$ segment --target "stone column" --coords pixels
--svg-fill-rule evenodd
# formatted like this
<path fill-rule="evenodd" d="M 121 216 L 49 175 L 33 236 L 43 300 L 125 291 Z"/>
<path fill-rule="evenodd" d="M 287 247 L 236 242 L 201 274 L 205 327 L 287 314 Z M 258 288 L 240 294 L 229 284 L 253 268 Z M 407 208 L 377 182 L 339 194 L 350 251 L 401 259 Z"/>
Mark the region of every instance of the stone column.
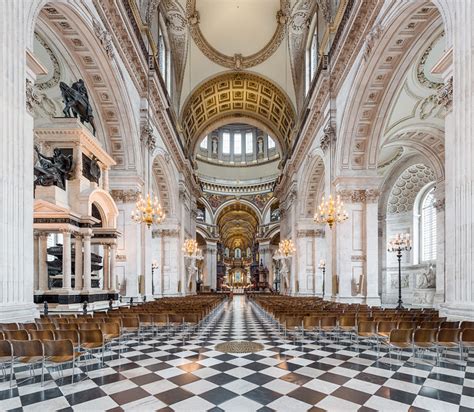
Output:
<path fill-rule="evenodd" d="M 83 263 L 82 242 L 82 238 L 81 234 L 76 234 L 75 237 L 75 291 L 82 291 L 83 278 L 82 280 L 83 274 Z"/>
<path fill-rule="evenodd" d="M 116 263 L 117 247 L 116 243 L 112 243 L 110 246 L 110 263 L 109 267 L 110 285 L 110 290 L 114 292 L 117 290 L 116 281 Z"/>
<path fill-rule="evenodd" d="M 34 291 L 37 291 L 39 287 L 39 233 L 35 231 L 34 234 Z"/>
<path fill-rule="evenodd" d="M 314 252 L 315 260 L 314 258 L 315 272 L 315 288 L 314 293 L 316 296 L 323 297 L 323 273 L 321 268 L 319 267 L 321 260 L 325 260 L 326 265 L 328 260 L 325 241 L 326 242 L 325 236 L 326 230 L 322 229 L 315 230 L 314 247 Z M 327 296 L 328 284 L 327 279 L 324 279 L 324 291 Z"/>
<path fill-rule="evenodd" d="M 313 295 L 315 286 L 315 276 L 314 241 L 314 230 L 306 230 L 302 229 L 297 231 L 297 237 L 295 240 L 295 245 L 298 252 L 298 257 L 296 273 L 296 277 L 299 283 L 299 289 L 298 294 L 303 295 Z"/>
<path fill-rule="evenodd" d="M 378 201 L 380 193 L 375 190 L 367 190 L 365 195 L 366 199 L 365 208 L 365 233 L 366 243 L 365 247 L 366 263 L 366 284 L 363 290 L 366 296 L 366 303 L 369 305 L 380 305 L 381 303 L 379 285 L 379 258 L 378 219 Z"/>
<path fill-rule="evenodd" d="M 71 231 L 67 230 L 62 231 L 63 239 L 63 258 L 62 265 L 63 279 L 62 288 L 66 290 L 71 290 L 71 263 L 72 265 L 71 258 Z"/>
<path fill-rule="evenodd" d="M 91 292 L 91 235 L 86 233 L 83 237 L 84 258 L 83 259 L 84 264 L 83 273 L 83 292 Z"/>
<path fill-rule="evenodd" d="M 161 230 L 153 230 L 154 246 L 154 251 L 153 255 L 157 265 L 153 271 L 154 297 L 158 297 L 162 295 L 162 278 L 163 256 L 163 236 Z"/>
<path fill-rule="evenodd" d="M 269 239 L 265 241 L 263 241 L 259 242 L 259 247 L 260 257 L 263 264 L 268 270 L 269 271 L 267 280 L 269 284 L 270 287 L 272 287 L 272 275 L 273 271 L 272 258 L 272 253 Z"/>
<path fill-rule="evenodd" d="M 446 191 L 446 274 L 446 303 L 440 306 L 443 314 L 452 317 L 472 318 L 474 311 L 474 257 L 473 250 L 474 228 L 474 214 L 473 210 L 474 198 L 474 148 L 472 132 L 474 128 L 474 83 L 472 79 L 474 71 L 474 6 L 472 1 L 466 0 L 453 1 L 443 0 L 436 0 L 442 7 L 443 12 L 452 15 L 445 20 L 447 24 L 447 50 L 453 44 L 452 64 L 443 71 L 445 86 L 439 93 L 439 103 L 443 104 L 448 110 L 445 120 L 445 127 Z"/>
<path fill-rule="evenodd" d="M 26 65 L 26 49 L 31 40 L 28 36 L 34 25 L 32 18 L 35 14 L 30 12 L 38 6 L 26 0 L 14 1 L 2 2 L 0 17 L 0 99 L 2 106 L 0 113 L 0 188 L 0 261 L 1 286 L 0 291 L 0 322 L 18 322 L 30 320 L 38 313 L 33 301 L 34 274 L 33 269 L 33 139 L 33 118 L 26 108 L 31 109 L 35 102 L 33 87 L 35 75 Z"/>
<path fill-rule="evenodd" d="M 102 288 L 104 291 L 108 291 L 109 289 L 110 265 L 109 267 L 109 251 L 110 247 L 108 244 L 104 244 L 103 247 L 104 254 L 103 259 L 103 281 Z"/>
<path fill-rule="evenodd" d="M 104 191 L 109 191 L 109 171 L 108 167 L 107 167 L 102 170 L 102 187 Z"/>
<path fill-rule="evenodd" d="M 80 180 L 83 175 L 83 168 L 82 153 L 82 149 L 79 145 L 75 147 L 74 152 L 74 179 Z"/>
<path fill-rule="evenodd" d="M 436 199 L 434 205 L 437 211 L 436 218 L 436 227 L 437 231 L 436 236 L 437 241 L 436 250 L 436 290 L 433 303 L 436 306 L 445 302 L 445 207 L 444 186 L 444 182 L 437 182 L 434 195 Z"/>
<path fill-rule="evenodd" d="M 39 233 L 38 242 L 38 283 L 39 293 L 43 293 L 49 289 L 48 284 L 47 254 L 47 240 L 48 234 L 44 232 Z"/>

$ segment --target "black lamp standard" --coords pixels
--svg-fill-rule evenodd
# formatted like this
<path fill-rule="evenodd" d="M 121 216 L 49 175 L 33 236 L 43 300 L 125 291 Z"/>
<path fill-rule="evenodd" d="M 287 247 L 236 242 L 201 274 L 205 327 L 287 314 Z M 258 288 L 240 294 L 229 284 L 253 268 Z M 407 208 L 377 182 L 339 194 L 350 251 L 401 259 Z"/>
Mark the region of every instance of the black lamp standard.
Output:
<path fill-rule="evenodd" d="M 397 234 L 389 240 L 388 245 L 388 252 L 395 252 L 398 259 L 398 285 L 399 293 L 397 309 L 403 309 L 402 293 L 401 282 L 401 259 L 403 251 L 410 251 L 412 248 L 411 243 L 410 236 L 407 232 L 406 234 Z"/>

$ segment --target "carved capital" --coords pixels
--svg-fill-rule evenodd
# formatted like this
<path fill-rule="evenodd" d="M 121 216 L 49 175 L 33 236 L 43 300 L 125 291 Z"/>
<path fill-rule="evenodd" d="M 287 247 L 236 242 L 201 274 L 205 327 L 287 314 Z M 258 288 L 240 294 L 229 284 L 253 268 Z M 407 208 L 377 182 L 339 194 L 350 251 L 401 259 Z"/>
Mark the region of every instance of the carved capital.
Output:
<path fill-rule="evenodd" d="M 380 191 L 373 189 L 368 189 L 370 190 L 366 190 L 365 195 L 367 204 L 368 203 L 377 203 L 380 196 Z"/>
<path fill-rule="evenodd" d="M 314 234 L 316 238 L 325 238 L 325 230 L 323 229 L 316 229 L 315 231 L 314 229 Z"/>

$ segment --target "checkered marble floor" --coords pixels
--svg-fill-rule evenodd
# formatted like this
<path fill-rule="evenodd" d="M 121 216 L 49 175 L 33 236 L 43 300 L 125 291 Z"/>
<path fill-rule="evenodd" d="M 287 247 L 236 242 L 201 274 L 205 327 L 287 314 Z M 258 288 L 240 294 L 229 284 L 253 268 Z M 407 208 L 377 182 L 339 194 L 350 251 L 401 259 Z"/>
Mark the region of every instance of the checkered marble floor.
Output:
<path fill-rule="evenodd" d="M 235 296 L 233 300 L 226 303 L 216 315 L 215 322 L 202 330 L 187 336 L 183 345 L 182 335 L 169 336 L 164 332 L 156 335 L 148 334 L 139 342 L 135 337 L 114 346 L 106 353 L 104 367 L 100 367 L 97 360 L 90 360 L 88 376 L 76 368 L 76 378 L 82 381 L 71 384 L 71 368 L 63 370 L 62 377 L 56 372 L 46 374 L 45 386 L 41 386 L 39 376 L 23 383 L 22 378 L 30 376 L 28 371 L 16 368 L 13 389 L 4 378 L 0 383 L 0 410 L 125 411 L 243 411 L 350 411 L 354 410 L 365 411 L 377 410 L 388 411 L 474 411 L 474 355 L 470 357 L 468 362 L 460 361 L 454 353 L 438 365 L 428 356 L 413 363 L 408 354 L 403 354 L 399 360 L 382 350 L 378 357 L 375 349 L 366 344 L 357 345 L 348 339 L 334 340 L 307 338 L 301 343 L 284 338 L 259 309 L 242 296 Z M 251 340 L 264 344 L 264 351 L 250 354 L 225 354 L 214 350 L 214 345 L 229 340 Z"/>

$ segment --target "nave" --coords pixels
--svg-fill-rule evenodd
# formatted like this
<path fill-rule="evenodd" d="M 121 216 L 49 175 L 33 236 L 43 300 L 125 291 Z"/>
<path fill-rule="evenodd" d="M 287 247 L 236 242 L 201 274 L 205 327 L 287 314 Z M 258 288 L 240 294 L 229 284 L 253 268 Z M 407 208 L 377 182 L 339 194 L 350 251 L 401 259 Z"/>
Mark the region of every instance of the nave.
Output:
<path fill-rule="evenodd" d="M 472 410 L 474 406 L 474 357 L 471 353 L 467 361 L 460 361 L 457 352 L 446 354 L 437 366 L 431 357 L 410 359 L 411 351 L 402 354 L 399 361 L 394 355 L 391 360 L 385 348 L 377 355 L 376 348 L 365 343 L 355 344 L 343 335 L 339 338 L 328 336 L 306 336 L 302 341 L 284 333 L 262 308 L 245 296 L 240 295 L 226 300 L 212 312 L 205 322 L 192 334 L 163 330 L 156 334 L 150 331 L 143 333 L 139 342 L 137 334 L 112 345 L 105 355 L 103 368 L 97 358 L 88 361 L 87 374 L 76 369 L 75 383 L 71 384 L 71 369 L 64 369 L 60 378 L 56 370 L 52 375 L 46 374 L 43 388 L 37 371 L 34 379 L 24 382 L 14 381 L 12 390 L 4 379 L 0 384 L 0 410 L 59 410 L 96 411 L 100 410 L 121 411 L 137 410 L 190 411 L 297 411 L 311 410 L 350 411 L 354 410 L 415 411 L 429 410 L 442 411 Z M 264 349 L 254 353 L 224 353 L 216 350 L 215 346 L 225 341 L 242 341 L 261 343 Z M 16 368 L 15 380 L 29 376 L 25 368 Z"/>

